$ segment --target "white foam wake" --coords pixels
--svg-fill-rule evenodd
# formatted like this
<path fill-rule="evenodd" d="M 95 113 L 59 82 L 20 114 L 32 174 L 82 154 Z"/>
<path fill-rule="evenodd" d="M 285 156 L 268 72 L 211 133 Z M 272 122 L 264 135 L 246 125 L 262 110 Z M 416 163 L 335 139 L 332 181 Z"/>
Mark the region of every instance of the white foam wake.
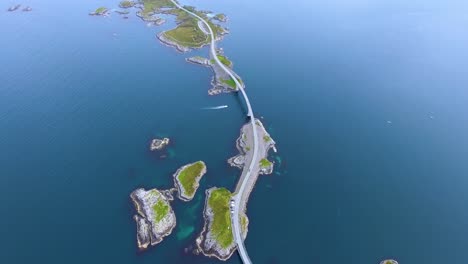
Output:
<path fill-rule="evenodd" d="M 207 107 L 201 109 L 208 110 L 216 110 L 221 109 L 228 108 L 228 105 L 220 105 L 222 106 L 208 107 Z"/>

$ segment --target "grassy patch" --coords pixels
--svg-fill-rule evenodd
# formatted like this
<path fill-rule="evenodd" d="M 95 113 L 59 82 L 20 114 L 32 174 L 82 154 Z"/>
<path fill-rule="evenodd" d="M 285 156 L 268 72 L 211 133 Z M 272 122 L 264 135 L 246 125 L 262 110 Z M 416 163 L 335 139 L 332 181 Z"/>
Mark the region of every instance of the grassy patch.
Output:
<path fill-rule="evenodd" d="M 177 27 L 171 30 L 164 32 L 165 36 L 175 42 L 183 46 L 188 47 L 198 47 L 209 43 L 210 37 L 206 35 L 198 26 L 198 19 L 192 16 L 186 12 L 179 9 L 175 8 L 168 11 L 168 13 L 176 16 Z M 204 19 L 208 21 L 208 19 L 204 13 L 197 11 L 192 7 L 184 6 L 187 10 L 195 13 Z"/>
<path fill-rule="evenodd" d="M 162 199 L 159 199 L 157 203 L 153 205 L 153 207 L 152 208 L 155 215 L 155 218 L 158 223 L 160 221 L 168 214 L 169 210 L 169 205 L 165 203 Z"/>
<path fill-rule="evenodd" d="M 266 134 L 263 138 L 265 142 L 267 142 L 271 141 L 271 137 L 267 135 Z"/>
<path fill-rule="evenodd" d="M 250 149 L 250 146 L 246 146 L 246 151 L 250 151 L 251 147 Z"/>
<path fill-rule="evenodd" d="M 95 12 L 97 14 L 102 14 L 106 12 L 107 10 L 107 8 L 105 7 L 100 7 L 96 9 Z"/>
<path fill-rule="evenodd" d="M 175 7 L 173 3 L 169 0 L 142 0 L 143 5 L 143 9 L 142 13 L 145 15 L 152 12 L 156 11 L 158 9 L 166 7 L 168 8 Z"/>
<path fill-rule="evenodd" d="M 136 4 L 132 1 L 129 1 L 125 0 L 120 2 L 120 7 L 125 8 L 133 7 Z"/>
<path fill-rule="evenodd" d="M 189 14 L 182 10 L 178 9 L 171 9 L 170 14 L 176 15 L 176 20 L 179 26 L 175 28 L 164 33 L 168 38 L 184 46 L 191 47 L 197 47 L 208 42 L 209 39 L 204 33 L 198 26 L 198 20 Z"/>
<path fill-rule="evenodd" d="M 221 62 L 222 63 L 226 66 L 230 67 L 232 66 L 232 62 L 224 56 L 220 55 L 217 55 L 218 58 Z"/>
<path fill-rule="evenodd" d="M 187 167 L 183 170 L 182 170 L 178 176 L 178 179 L 183 187 L 185 191 L 185 192 L 188 196 L 192 196 L 193 195 L 195 191 L 195 187 L 196 177 L 199 176 L 202 171 L 205 167 L 205 165 L 200 161 L 197 162 Z"/>
<path fill-rule="evenodd" d="M 231 223 L 229 206 L 229 202 L 231 198 L 231 194 L 228 190 L 224 188 L 220 188 L 212 191 L 208 201 L 209 206 L 211 207 L 214 213 L 213 220 L 211 227 L 211 231 L 215 237 L 217 241 L 222 248 L 226 248 L 231 245 L 234 239 L 233 237 Z"/>
<path fill-rule="evenodd" d="M 222 79 L 221 82 L 228 85 L 229 86 L 234 89 L 236 88 L 236 84 L 234 80 L 231 78 L 229 79 Z"/>
<path fill-rule="evenodd" d="M 272 165 L 272 163 L 268 160 L 266 158 L 262 158 L 264 159 L 260 160 L 260 166 L 263 167 L 268 167 Z"/>
<path fill-rule="evenodd" d="M 247 223 L 247 217 L 243 215 L 241 217 L 241 224 L 242 232 L 245 232 Z"/>
<path fill-rule="evenodd" d="M 208 39 L 206 35 L 196 26 L 188 24 L 185 25 L 179 25 L 177 28 L 164 32 L 165 36 L 183 46 L 190 47 L 198 47 L 204 44 L 208 43 Z"/>

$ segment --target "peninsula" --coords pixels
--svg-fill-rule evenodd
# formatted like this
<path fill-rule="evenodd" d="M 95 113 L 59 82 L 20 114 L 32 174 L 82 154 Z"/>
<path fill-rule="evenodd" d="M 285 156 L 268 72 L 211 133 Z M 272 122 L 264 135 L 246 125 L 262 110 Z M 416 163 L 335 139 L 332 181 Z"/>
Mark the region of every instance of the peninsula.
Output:
<path fill-rule="evenodd" d="M 163 193 L 156 189 L 154 189 L 147 191 L 143 189 L 138 189 L 133 191 L 130 196 L 134 204 L 138 214 L 134 215 L 134 219 L 137 225 L 137 239 L 138 247 L 141 251 L 147 249 L 149 245 L 153 246 L 161 242 L 165 236 L 168 236 L 176 225 L 176 218 L 171 206 L 170 206 L 169 201 L 173 199 L 169 192 Z"/>
<path fill-rule="evenodd" d="M 202 161 L 197 161 L 197 162 L 185 165 L 178 169 L 174 175 L 174 181 L 175 185 L 178 190 L 178 198 L 184 201 L 189 201 L 193 199 L 195 193 L 199 186 L 199 182 L 202 177 L 206 172 L 206 164 Z"/>

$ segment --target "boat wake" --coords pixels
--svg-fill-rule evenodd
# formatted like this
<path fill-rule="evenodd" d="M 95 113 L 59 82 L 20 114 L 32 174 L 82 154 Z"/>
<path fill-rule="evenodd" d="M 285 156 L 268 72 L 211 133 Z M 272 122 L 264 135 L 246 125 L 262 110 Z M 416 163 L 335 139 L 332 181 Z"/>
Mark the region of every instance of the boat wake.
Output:
<path fill-rule="evenodd" d="M 204 110 L 216 110 L 221 109 L 228 108 L 228 105 L 222 105 L 220 106 L 211 107 L 207 107 L 201 108 Z"/>

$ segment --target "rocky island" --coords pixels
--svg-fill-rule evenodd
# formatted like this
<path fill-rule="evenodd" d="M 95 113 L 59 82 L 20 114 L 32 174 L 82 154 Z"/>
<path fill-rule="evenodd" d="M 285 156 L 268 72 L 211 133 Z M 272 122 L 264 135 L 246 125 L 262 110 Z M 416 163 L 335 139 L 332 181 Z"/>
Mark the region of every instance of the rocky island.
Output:
<path fill-rule="evenodd" d="M 385 260 L 379 263 L 382 264 L 397 264 L 399 263 L 395 260 L 389 259 L 391 260 Z"/>
<path fill-rule="evenodd" d="M 98 8 L 94 11 L 90 13 L 89 14 L 89 15 L 94 16 L 104 16 L 108 15 L 108 9 L 105 7 L 100 7 Z"/>
<path fill-rule="evenodd" d="M 174 181 L 175 185 L 178 190 L 178 198 L 184 201 L 188 201 L 192 200 L 199 186 L 199 182 L 202 177 L 206 172 L 206 166 L 203 161 L 199 161 L 194 163 L 188 164 L 178 169 L 174 175 Z"/>
<path fill-rule="evenodd" d="M 150 149 L 151 151 L 160 150 L 167 146 L 170 142 L 170 140 L 169 138 L 157 139 L 158 138 L 151 140 Z"/>
<path fill-rule="evenodd" d="M 149 245 L 153 246 L 161 242 L 165 236 L 168 236 L 176 225 L 176 217 L 169 203 L 170 200 L 172 200 L 172 196 L 166 192 L 161 192 L 156 189 L 154 189 L 147 191 L 143 189 L 138 189 L 133 191 L 130 196 L 134 204 L 138 214 L 134 215 L 134 219 L 137 225 L 137 239 L 138 247 L 141 251 L 147 249 Z"/>
<path fill-rule="evenodd" d="M 135 6 L 135 2 L 131 1 L 123 0 L 125 1 L 121 1 L 119 4 L 119 7 L 124 8 L 130 8 L 134 6 Z"/>
<path fill-rule="evenodd" d="M 230 203 L 232 196 L 231 192 L 224 188 L 218 188 L 214 187 L 207 190 L 204 211 L 204 217 L 205 221 L 203 229 L 196 241 L 198 251 L 209 257 L 215 257 L 221 260 L 227 260 L 235 251 L 237 247 L 232 231 L 230 212 Z M 242 214 L 242 231 L 244 239 L 245 239 L 247 232 L 248 220 L 246 216 Z"/>
<path fill-rule="evenodd" d="M 19 9 L 21 5 L 19 4 L 17 5 L 15 5 L 8 8 L 7 11 L 11 12 L 15 11 Z"/>

